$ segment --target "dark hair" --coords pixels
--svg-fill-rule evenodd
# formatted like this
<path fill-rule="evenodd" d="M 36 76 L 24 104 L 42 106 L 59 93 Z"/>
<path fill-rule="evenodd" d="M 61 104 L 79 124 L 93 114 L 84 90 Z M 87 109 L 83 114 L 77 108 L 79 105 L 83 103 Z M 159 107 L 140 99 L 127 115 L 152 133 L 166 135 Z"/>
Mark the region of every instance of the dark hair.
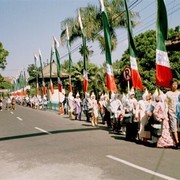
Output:
<path fill-rule="evenodd" d="M 173 79 L 170 83 L 171 85 L 175 82 L 177 82 L 178 85 L 178 80 L 177 79 Z"/>

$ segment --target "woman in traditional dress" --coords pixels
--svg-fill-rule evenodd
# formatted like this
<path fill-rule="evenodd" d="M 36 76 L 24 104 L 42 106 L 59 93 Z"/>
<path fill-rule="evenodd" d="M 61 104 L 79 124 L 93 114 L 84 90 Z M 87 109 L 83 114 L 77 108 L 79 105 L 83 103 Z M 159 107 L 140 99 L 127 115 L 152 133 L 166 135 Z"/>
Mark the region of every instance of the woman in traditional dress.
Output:
<path fill-rule="evenodd" d="M 171 147 L 175 145 L 175 141 L 174 143 L 173 139 L 170 129 L 169 123 L 169 119 L 167 113 L 168 111 L 167 106 L 164 100 L 165 96 L 164 95 L 160 95 L 158 98 L 158 101 L 153 112 L 154 116 L 155 119 L 161 122 L 162 120 L 162 133 L 161 137 L 158 138 L 157 143 L 157 147 Z M 156 99 L 157 101 L 157 98 Z"/>
<path fill-rule="evenodd" d="M 92 126 L 98 126 L 98 107 L 99 109 L 98 104 L 94 93 L 91 94 L 91 99 L 89 103 L 90 103 L 90 107 L 94 108 L 93 109 L 93 115 L 91 119 L 91 122 Z"/>

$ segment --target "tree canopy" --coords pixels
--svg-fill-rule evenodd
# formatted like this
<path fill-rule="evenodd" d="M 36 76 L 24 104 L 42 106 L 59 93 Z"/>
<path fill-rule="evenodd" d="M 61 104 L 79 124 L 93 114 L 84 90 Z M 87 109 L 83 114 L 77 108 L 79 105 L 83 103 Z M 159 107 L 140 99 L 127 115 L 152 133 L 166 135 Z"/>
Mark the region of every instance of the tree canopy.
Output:
<path fill-rule="evenodd" d="M 90 4 L 86 7 L 80 9 L 84 33 L 88 41 L 95 41 L 95 40 L 99 42 L 100 48 L 103 53 L 105 50 L 105 44 L 104 37 L 102 32 L 103 28 L 103 24 L 102 20 L 100 7 L 98 7 Z M 118 40 L 117 41 L 116 29 L 122 28 L 126 27 L 126 16 L 124 6 L 124 0 L 104 0 L 104 2 L 108 16 L 109 23 L 110 27 L 111 39 L 112 50 L 115 50 L 117 46 Z M 66 40 L 66 25 L 68 26 L 70 38 L 70 45 L 82 35 L 81 30 L 79 26 L 78 18 L 77 15 L 74 19 L 70 17 L 61 22 L 61 27 L 62 31 L 60 36 L 63 44 Z M 138 16 L 138 13 L 134 12 L 130 9 L 130 14 L 132 21 L 133 28 L 138 22 L 134 21 L 134 18 Z"/>
<path fill-rule="evenodd" d="M 5 68 L 7 64 L 7 63 L 6 59 L 9 54 L 9 52 L 3 48 L 3 45 L 0 41 L 0 69 L 5 69 Z"/>
<path fill-rule="evenodd" d="M 154 91 L 156 87 L 155 76 L 155 72 L 156 52 L 156 33 L 154 30 L 150 30 L 140 34 L 134 38 L 135 42 L 136 50 L 136 56 L 138 65 L 138 69 L 142 79 L 144 87 L 145 87 L 151 91 Z M 126 81 L 122 80 L 123 76 L 122 72 L 125 67 L 126 66 L 130 66 L 130 63 L 128 51 L 126 50 L 124 54 L 123 53 L 122 58 L 121 60 L 117 60 L 113 65 L 114 69 L 120 69 L 120 72 L 114 71 L 116 77 L 121 77 L 117 80 L 119 85 L 120 83 L 120 89 L 121 87 L 124 92 L 125 88 L 124 86 Z M 173 75 L 173 78 L 180 79 L 180 65 L 179 67 L 180 61 L 180 52 L 176 51 L 169 51 L 168 54 L 169 60 Z M 180 35 L 179 27 L 174 29 L 169 29 L 168 38 L 171 38 Z M 120 75 L 117 74 L 120 73 Z"/>

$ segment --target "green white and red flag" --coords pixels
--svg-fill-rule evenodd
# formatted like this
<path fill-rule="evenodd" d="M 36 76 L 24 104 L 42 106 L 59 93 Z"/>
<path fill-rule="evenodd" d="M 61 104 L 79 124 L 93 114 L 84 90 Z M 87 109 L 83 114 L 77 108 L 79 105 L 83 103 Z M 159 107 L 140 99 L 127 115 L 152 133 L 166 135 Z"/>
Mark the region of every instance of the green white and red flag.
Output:
<path fill-rule="evenodd" d="M 54 87 L 52 81 L 52 62 L 53 64 L 52 60 L 53 62 L 54 47 L 51 47 L 50 60 L 50 82 L 49 87 L 52 95 L 53 93 L 54 95 Z"/>
<path fill-rule="evenodd" d="M 62 82 L 60 78 L 60 68 L 61 70 L 60 61 L 60 57 L 58 49 L 59 45 L 59 43 L 57 39 L 53 36 L 54 44 L 56 58 L 57 66 L 57 73 L 58 87 L 59 92 L 62 92 Z"/>
<path fill-rule="evenodd" d="M 117 88 L 115 82 L 113 71 L 112 65 L 111 54 L 111 41 L 110 28 L 108 20 L 107 13 L 106 13 L 103 0 L 100 0 L 101 7 L 101 11 L 103 20 L 104 33 L 105 43 L 106 53 L 105 51 L 106 55 L 106 84 L 108 91 L 115 92 L 117 92 Z"/>
<path fill-rule="evenodd" d="M 41 67 L 42 79 L 42 89 L 43 95 L 46 95 L 47 93 L 45 84 L 43 70 L 42 59 L 42 55 L 40 49 L 39 50 L 39 58 Z"/>
<path fill-rule="evenodd" d="M 72 62 L 71 53 L 69 39 L 69 32 L 67 24 L 66 25 L 66 31 L 67 41 L 67 45 L 69 57 L 69 92 L 72 92 L 72 89 L 71 76 Z"/>
<path fill-rule="evenodd" d="M 39 87 L 38 78 L 38 74 L 36 70 L 36 96 L 40 95 L 39 94 Z M 36 54 L 34 54 L 35 67 L 37 71 L 37 64 L 38 58 Z"/>
<path fill-rule="evenodd" d="M 88 90 L 88 76 L 87 69 L 86 60 L 87 62 L 86 55 L 86 37 L 83 30 L 83 26 L 81 18 L 80 11 L 78 13 L 78 19 L 80 27 L 82 33 L 82 37 L 83 51 L 83 65 L 84 63 L 83 68 L 83 86 L 84 92 L 87 92 Z"/>
<path fill-rule="evenodd" d="M 164 2 L 164 0 L 157 0 L 157 19 L 156 38 L 157 42 L 156 53 L 156 84 L 163 87 L 170 88 L 171 86 L 170 82 L 172 81 L 172 72 L 170 66 L 168 55 L 166 50 L 165 41 L 167 38 L 168 27 L 167 16 L 166 8 Z"/>
<path fill-rule="evenodd" d="M 132 83 L 134 88 L 143 91 L 144 89 L 143 84 L 142 86 L 142 82 L 138 69 L 138 67 L 135 55 L 135 48 L 136 50 L 133 37 L 132 28 L 131 20 L 129 14 L 129 12 L 126 0 L 124 0 L 125 4 L 125 7 L 127 16 L 127 20 L 128 26 L 127 25 L 128 33 L 128 38 L 129 46 L 130 62 L 132 78 Z"/>

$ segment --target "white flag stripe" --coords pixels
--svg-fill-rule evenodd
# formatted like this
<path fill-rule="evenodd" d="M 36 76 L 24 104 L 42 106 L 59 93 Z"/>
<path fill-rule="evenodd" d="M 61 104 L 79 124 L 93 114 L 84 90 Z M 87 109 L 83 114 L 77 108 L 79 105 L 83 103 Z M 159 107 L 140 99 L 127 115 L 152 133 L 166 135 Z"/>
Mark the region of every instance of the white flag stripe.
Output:
<path fill-rule="evenodd" d="M 106 63 L 106 68 L 107 74 L 112 75 L 113 75 L 113 70 L 111 65 L 107 64 Z"/>
<path fill-rule="evenodd" d="M 55 42 L 55 46 L 56 48 L 59 47 L 59 43 L 55 36 L 53 36 L 54 42 Z"/>
<path fill-rule="evenodd" d="M 81 21 L 80 9 L 78 12 L 78 18 L 81 30 L 83 30 L 82 19 Z"/>
<path fill-rule="evenodd" d="M 170 65 L 168 56 L 167 52 L 162 51 L 158 49 L 156 49 L 156 63 L 159 65 L 165 66 L 170 68 Z"/>
<path fill-rule="evenodd" d="M 42 58 L 41 50 L 39 48 L 39 56 Z"/>
<path fill-rule="evenodd" d="M 136 58 L 131 56 L 130 55 L 130 60 L 131 68 L 137 70 L 138 70 Z"/>
<path fill-rule="evenodd" d="M 52 52 L 54 55 L 55 52 L 54 45 L 52 45 Z"/>
<path fill-rule="evenodd" d="M 38 58 L 36 54 L 34 54 L 34 57 L 37 62 Z"/>
<path fill-rule="evenodd" d="M 103 12 L 105 9 L 103 0 L 99 0 L 101 5 L 101 11 Z"/>
<path fill-rule="evenodd" d="M 67 40 L 69 40 L 69 33 L 67 23 L 66 25 L 66 30 Z"/>

